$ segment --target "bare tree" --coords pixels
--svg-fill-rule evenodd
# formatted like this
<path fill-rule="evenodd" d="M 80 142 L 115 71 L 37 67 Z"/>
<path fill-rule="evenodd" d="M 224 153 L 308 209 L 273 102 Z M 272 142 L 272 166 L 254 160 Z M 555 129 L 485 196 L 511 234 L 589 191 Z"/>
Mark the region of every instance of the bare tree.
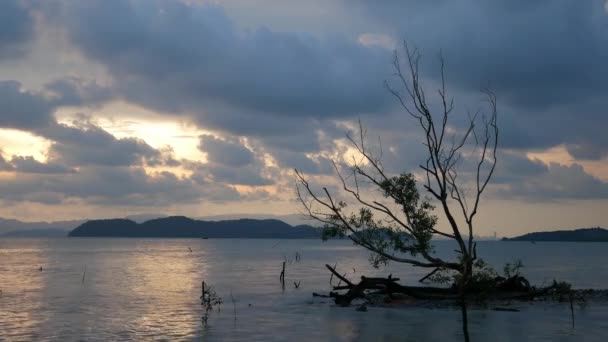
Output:
<path fill-rule="evenodd" d="M 404 43 L 405 62 L 400 61 L 399 53 L 395 52 L 393 63 L 395 82 L 385 82 L 386 87 L 403 109 L 418 125 L 424 133 L 424 145 L 428 159 L 421 164 L 422 184 L 428 195 L 422 199 L 414 173 L 391 174 L 386 171 L 382 163 L 382 148 L 377 154 L 366 144 L 366 130 L 359 121 L 359 135 L 347 134 L 348 141 L 359 153 L 346 173 L 334 161 L 334 167 L 343 191 L 338 194 L 332 193 L 324 186 L 321 191 L 315 191 L 303 173 L 296 169 L 296 179 L 298 198 L 309 216 L 324 224 L 324 237 L 346 236 L 355 243 L 371 251 L 374 266 L 391 261 L 410 264 L 414 266 L 431 268 L 430 273 L 422 279 L 436 277 L 447 272 L 455 276 L 464 299 L 465 290 L 473 275 L 473 269 L 478 261 L 474 236 L 475 217 L 478 213 L 482 195 L 486 189 L 496 167 L 498 136 L 496 96 L 491 90 L 483 90 L 485 110 L 466 113 L 464 126 L 454 124 L 454 99 L 447 94 L 444 58 L 440 56 L 440 82 L 437 91 L 438 112 L 433 112 L 422 83 L 420 68 L 421 54 Z M 431 243 L 433 236 L 451 239 L 458 244 L 458 259 L 446 260 L 434 255 Z M 433 213 L 436 205 L 449 224 L 449 231 L 439 230 L 436 226 L 438 217 Z M 458 172 L 463 161 L 475 161 L 467 174 Z M 371 187 L 382 195 L 383 199 L 378 199 L 367 189 Z M 350 202 L 345 201 L 342 197 L 351 198 Z"/>
<path fill-rule="evenodd" d="M 382 161 L 382 148 L 378 154 L 369 149 L 366 140 L 366 131 L 359 120 L 359 133 L 357 137 L 347 133 L 348 140 L 358 153 L 360 158 L 354 158 L 349 172 L 345 175 L 334 161 L 334 168 L 342 186 L 343 194 L 352 199 L 351 205 L 344 200 L 340 200 L 325 187 L 320 191 L 315 191 L 302 172 L 296 170 L 296 185 L 298 198 L 309 216 L 323 224 L 323 238 L 346 236 L 356 244 L 372 252 L 371 260 L 374 266 L 391 261 L 400 262 L 433 269 L 420 281 L 427 279 L 448 280 L 450 274 L 456 278 L 461 300 L 463 330 L 465 341 L 469 340 L 466 300 L 466 292 L 474 276 L 474 267 L 483 268 L 485 263 L 477 257 L 476 244 L 474 240 L 474 224 L 481 200 L 496 167 L 498 139 L 496 96 L 490 89 L 482 90 L 487 108 L 485 112 L 468 113 L 464 127 L 453 124 L 454 99 L 448 95 L 446 88 L 445 61 L 440 54 L 440 85 L 437 91 L 440 113 L 433 113 L 421 80 L 420 67 L 420 55 L 417 49 L 411 49 L 404 41 L 404 51 L 407 61 L 402 64 L 396 51 L 393 62 L 396 84 L 385 82 L 386 88 L 397 100 L 405 112 L 418 123 L 424 134 L 424 144 L 428 158 L 420 167 L 424 176 L 423 187 L 430 197 L 421 198 L 415 176 L 412 172 L 393 175 L 385 171 Z M 456 260 L 445 260 L 434 255 L 430 239 L 436 236 L 451 239 L 458 244 Z M 437 217 L 433 212 L 435 208 L 434 203 L 438 206 L 449 224 L 450 229 L 446 232 L 436 229 Z M 461 159 L 474 160 L 473 170 L 468 173 L 469 177 L 459 177 L 459 166 Z M 385 200 L 379 200 L 368 191 L 369 185 L 380 193 Z M 466 150 L 467 158 L 461 158 Z"/>

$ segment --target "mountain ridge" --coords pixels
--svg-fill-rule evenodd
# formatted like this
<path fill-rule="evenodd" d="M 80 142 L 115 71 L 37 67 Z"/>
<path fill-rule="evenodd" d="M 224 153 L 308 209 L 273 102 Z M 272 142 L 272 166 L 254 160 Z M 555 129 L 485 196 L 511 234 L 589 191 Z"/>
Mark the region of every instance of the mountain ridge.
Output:
<path fill-rule="evenodd" d="M 608 242 L 608 230 L 600 227 L 596 227 L 592 228 L 581 228 L 573 230 L 562 230 L 552 231 L 534 232 L 511 238 L 503 238 L 504 241 L 561 241 L 584 242 Z"/>
<path fill-rule="evenodd" d="M 91 220 L 84 223 L 72 230 L 67 236 L 74 237 L 153 237 L 176 238 L 288 238 L 292 239 L 311 238 L 320 238 L 321 229 L 306 225 L 292 226 L 282 221 L 273 219 L 245 219 L 214 221 L 198 220 L 183 216 L 171 216 L 163 218 L 154 219 L 139 223 L 129 219 L 113 219 Z"/>
<path fill-rule="evenodd" d="M 47 220 L 33 221 L 27 221 L 11 218 L 4 218 L 0 217 L 0 237 L 6 234 L 10 235 L 19 231 L 25 230 L 34 235 L 39 229 L 42 237 L 44 231 L 52 229 L 70 231 L 83 223 L 92 220 L 109 219 L 111 218 L 93 218 L 71 219 L 52 221 Z M 194 216 L 193 219 L 208 221 L 214 221 L 233 220 L 245 218 L 256 219 L 276 219 L 287 223 L 293 226 L 306 225 L 312 220 L 301 214 L 287 214 L 283 215 L 265 214 L 252 214 L 238 213 L 236 214 L 213 215 L 201 216 Z M 161 213 L 142 213 L 124 216 L 124 218 L 133 220 L 139 224 L 152 219 L 163 218 L 180 215 L 172 215 Z"/>

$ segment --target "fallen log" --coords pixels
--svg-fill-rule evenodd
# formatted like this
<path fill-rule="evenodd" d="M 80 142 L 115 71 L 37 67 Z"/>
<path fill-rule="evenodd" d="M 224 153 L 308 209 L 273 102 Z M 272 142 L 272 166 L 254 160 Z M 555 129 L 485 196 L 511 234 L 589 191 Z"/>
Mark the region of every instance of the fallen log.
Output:
<path fill-rule="evenodd" d="M 334 290 L 349 290 L 344 294 L 340 294 L 336 292 L 330 293 L 330 296 L 334 297 L 336 305 L 347 306 L 356 298 L 365 298 L 367 290 L 378 290 L 380 293 L 388 295 L 397 294 L 403 294 L 418 299 L 458 299 L 458 294 L 453 288 L 439 288 L 425 287 L 405 286 L 397 283 L 398 278 L 370 278 L 362 276 L 360 282 L 351 286 L 344 286 L 334 287 Z"/>
<path fill-rule="evenodd" d="M 350 305 L 353 300 L 359 298 L 368 298 L 369 293 L 378 294 L 383 294 L 389 296 L 396 294 L 406 295 L 415 299 L 428 300 L 458 300 L 460 297 L 456 286 L 446 288 L 419 286 L 407 286 L 397 283 L 400 278 L 393 278 L 391 274 L 386 278 L 361 276 L 359 283 L 354 283 L 338 273 L 336 269 L 326 264 L 326 266 L 330 272 L 347 285 L 332 286 L 334 291 L 330 292 L 329 297 L 334 298 L 337 305 L 344 306 Z M 528 300 L 545 295 L 553 288 L 550 287 L 538 289 L 531 287 L 528 281 L 523 277 L 517 275 L 507 279 L 503 278 L 496 278 L 493 282 L 490 287 L 483 291 L 471 289 L 468 295 L 470 299 L 488 299 L 507 300 L 511 299 Z M 340 293 L 336 291 L 347 291 L 344 293 Z"/>

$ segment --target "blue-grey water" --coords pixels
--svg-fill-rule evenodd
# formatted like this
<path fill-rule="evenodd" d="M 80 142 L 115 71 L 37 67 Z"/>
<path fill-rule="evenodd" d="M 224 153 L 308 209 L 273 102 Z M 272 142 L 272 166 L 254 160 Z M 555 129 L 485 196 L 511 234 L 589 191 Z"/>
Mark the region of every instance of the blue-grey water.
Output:
<path fill-rule="evenodd" d="M 354 280 L 363 275 L 385 275 L 392 273 L 406 283 L 415 284 L 425 270 L 394 264 L 378 271 L 370 267 L 367 253 L 345 241 L 290 240 L 190 239 L 106 239 L 65 238 L 61 239 L 0 239 L 0 341 L 130 341 L 135 340 L 200 341 L 461 341 L 460 314 L 456 308 L 370 308 L 367 313 L 334 306 L 331 301 L 312 297 L 312 292 L 328 292 L 330 275 L 323 265 L 337 263 L 338 269 Z M 470 312 L 470 328 L 473 341 L 608 341 L 608 305 L 598 302 L 575 308 L 575 327 L 572 329 L 569 305 L 557 303 L 527 304 L 515 303 L 520 312 L 505 312 L 477 309 Z M 478 253 L 495 266 L 520 258 L 525 263 L 524 274 L 537 285 L 550 282 L 554 277 L 571 282 L 578 288 L 608 288 L 608 245 L 599 243 L 555 243 L 479 242 Z M 205 328 L 201 322 L 202 311 L 199 298 L 203 280 L 212 285 L 224 301 L 219 312 L 212 313 Z M 287 287 L 282 290 L 278 279 L 283 260 L 287 260 L 286 275 Z M 451 254 L 452 246 L 442 241 L 436 243 L 437 254 Z M 300 263 L 295 261 L 295 252 L 301 255 Z M 297 290 L 292 282 L 301 282 Z"/>

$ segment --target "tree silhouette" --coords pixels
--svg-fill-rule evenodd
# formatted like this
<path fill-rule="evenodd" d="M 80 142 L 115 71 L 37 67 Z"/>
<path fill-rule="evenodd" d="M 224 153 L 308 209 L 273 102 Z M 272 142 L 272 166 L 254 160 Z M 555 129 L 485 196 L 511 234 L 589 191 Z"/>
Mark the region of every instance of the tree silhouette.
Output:
<path fill-rule="evenodd" d="M 302 172 L 295 170 L 298 199 L 309 216 L 323 224 L 325 238 L 340 236 L 346 237 L 371 252 L 374 267 L 392 261 L 433 269 L 423 279 L 445 280 L 454 277 L 461 293 L 465 339 L 468 340 L 466 305 L 466 289 L 473 277 L 474 267 L 484 265 L 477 255 L 474 237 L 475 218 L 478 213 L 482 196 L 495 170 L 499 132 L 497 124 L 497 103 L 495 94 L 487 89 L 483 90 L 483 106 L 474 113 L 467 112 L 465 125 L 457 126 L 454 99 L 447 94 L 444 57 L 440 55 L 440 81 L 437 93 L 439 111 L 433 112 L 422 83 L 420 68 L 421 55 L 417 49 L 411 49 L 405 41 L 402 49 L 407 61 L 401 62 L 399 53 L 395 52 L 393 63 L 394 75 L 392 82 L 385 82 L 385 86 L 402 108 L 417 124 L 424 134 L 423 144 L 427 158 L 420 166 L 422 177 L 411 173 L 392 174 L 383 167 L 381 143 L 378 151 L 368 147 L 366 130 L 360 121 L 358 134 L 347 134 L 347 139 L 358 154 L 344 172 L 335 161 L 333 165 L 342 191 L 332 193 L 327 187 L 317 190 Z M 456 241 L 458 255 L 453 261 L 434 255 L 431 241 L 434 236 Z M 436 206 L 447 221 L 450 230 L 444 231 L 437 228 Z M 460 171 L 461 163 L 472 163 L 466 173 Z M 422 197 L 417 183 L 422 185 L 428 196 Z"/>

